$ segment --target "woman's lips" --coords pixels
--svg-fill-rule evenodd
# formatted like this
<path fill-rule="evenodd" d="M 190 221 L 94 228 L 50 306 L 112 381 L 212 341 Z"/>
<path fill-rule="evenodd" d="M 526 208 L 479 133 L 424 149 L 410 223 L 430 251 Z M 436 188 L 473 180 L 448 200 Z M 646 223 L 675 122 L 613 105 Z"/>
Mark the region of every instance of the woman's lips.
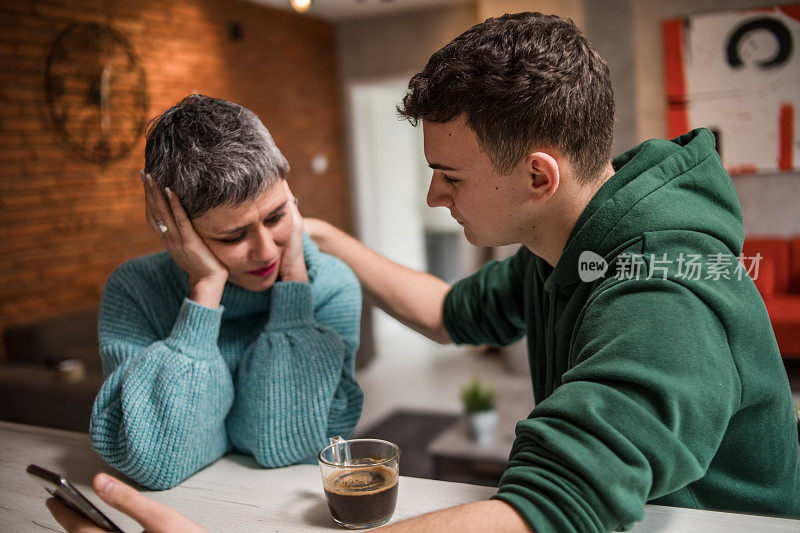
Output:
<path fill-rule="evenodd" d="M 248 274 L 264 277 L 264 276 L 268 276 L 273 273 L 277 265 L 277 261 L 276 261 L 266 267 L 261 269 L 250 271 L 248 271 Z"/>

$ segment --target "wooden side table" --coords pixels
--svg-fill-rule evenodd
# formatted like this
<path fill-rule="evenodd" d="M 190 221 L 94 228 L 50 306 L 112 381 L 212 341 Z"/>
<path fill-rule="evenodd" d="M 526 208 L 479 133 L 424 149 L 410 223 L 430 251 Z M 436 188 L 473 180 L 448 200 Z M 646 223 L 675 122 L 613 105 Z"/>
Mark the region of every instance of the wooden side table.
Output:
<path fill-rule="evenodd" d="M 527 377 L 510 377 L 494 384 L 497 394 L 498 425 L 493 440 L 481 445 L 469 437 L 466 419 L 461 419 L 444 429 L 427 447 L 427 453 L 432 457 L 435 479 L 465 482 L 496 486 L 503 471 L 515 438 L 515 428 L 518 421 L 527 418 L 534 405 L 531 383 Z"/>

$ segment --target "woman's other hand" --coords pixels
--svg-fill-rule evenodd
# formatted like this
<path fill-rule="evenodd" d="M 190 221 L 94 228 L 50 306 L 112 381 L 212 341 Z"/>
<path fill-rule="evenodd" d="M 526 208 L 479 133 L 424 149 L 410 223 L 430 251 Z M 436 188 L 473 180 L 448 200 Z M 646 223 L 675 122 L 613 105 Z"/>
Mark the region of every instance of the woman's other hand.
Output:
<path fill-rule="evenodd" d="M 128 515 L 138 522 L 148 533 L 196 533 L 207 532 L 201 526 L 169 507 L 146 497 L 128 485 L 106 474 L 97 474 L 93 481 L 94 490 L 103 501 L 118 510 Z M 104 531 L 79 515 L 54 498 L 49 498 L 46 503 L 48 509 L 60 525 L 69 533 L 99 533 Z"/>
<path fill-rule="evenodd" d="M 287 181 L 283 179 L 283 185 L 286 189 L 287 195 L 288 216 L 290 217 L 293 226 L 290 238 L 284 249 L 279 272 L 280 280 L 285 281 L 309 282 L 309 280 L 303 250 L 303 219 L 299 212 L 297 202 L 290 189 Z"/>
<path fill-rule="evenodd" d="M 191 299 L 200 304 L 213 309 L 219 306 L 223 290 L 228 277 L 228 271 L 224 264 L 209 249 L 195 230 L 176 195 L 166 188 L 166 199 L 150 175 L 141 173 L 145 194 L 146 219 L 155 230 L 163 244 L 177 264 L 188 274 L 191 291 Z"/>

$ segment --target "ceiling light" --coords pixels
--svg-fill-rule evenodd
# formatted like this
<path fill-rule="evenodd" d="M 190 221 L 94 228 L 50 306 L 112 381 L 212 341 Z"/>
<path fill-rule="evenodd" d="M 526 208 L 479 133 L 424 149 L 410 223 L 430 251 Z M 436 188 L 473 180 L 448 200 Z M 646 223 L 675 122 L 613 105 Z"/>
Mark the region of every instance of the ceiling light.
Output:
<path fill-rule="evenodd" d="M 303 13 L 309 10 L 311 4 L 311 0 L 290 0 L 290 4 L 294 10 L 298 12 Z"/>

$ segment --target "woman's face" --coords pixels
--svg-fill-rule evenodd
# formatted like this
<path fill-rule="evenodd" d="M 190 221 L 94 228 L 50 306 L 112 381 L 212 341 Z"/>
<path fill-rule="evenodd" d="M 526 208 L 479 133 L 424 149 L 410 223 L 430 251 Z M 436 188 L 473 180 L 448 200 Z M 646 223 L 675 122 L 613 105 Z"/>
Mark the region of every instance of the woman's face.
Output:
<path fill-rule="evenodd" d="M 289 209 L 287 188 L 280 181 L 263 192 L 258 198 L 235 207 L 224 206 L 212 209 L 193 219 L 192 223 L 197 232 L 210 249 L 229 271 L 228 281 L 251 291 L 265 291 L 278 279 L 280 265 L 284 250 L 292 234 L 293 224 Z"/>

